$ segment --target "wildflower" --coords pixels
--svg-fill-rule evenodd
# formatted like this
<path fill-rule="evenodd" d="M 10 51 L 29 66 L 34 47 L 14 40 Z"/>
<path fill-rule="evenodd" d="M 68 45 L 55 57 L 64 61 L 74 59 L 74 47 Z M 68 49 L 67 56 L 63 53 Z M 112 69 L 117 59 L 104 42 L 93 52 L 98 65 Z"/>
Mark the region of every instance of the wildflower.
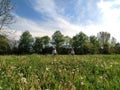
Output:
<path fill-rule="evenodd" d="M 66 71 L 66 68 L 64 68 L 64 71 Z"/>
<path fill-rule="evenodd" d="M 30 69 L 33 67 L 29 66 Z"/>
<path fill-rule="evenodd" d="M 23 73 L 19 73 L 17 74 L 21 77 L 23 77 Z"/>
<path fill-rule="evenodd" d="M 46 67 L 46 71 L 49 71 L 49 69 L 50 68 Z"/>
<path fill-rule="evenodd" d="M 100 79 L 103 79 L 103 76 L 100 76 Z"/>
<path fill-rule="evenodd" d="M 81 80 L 83 80 L 83 77 L 80 77 Z"/>
<path fill-rule="evenodd" d="M 61 69 L 59 69 L 59 72 L 61 72 Z"/>
<path fill-rule="evenodd" d="M 73 71 L 76 71 L 76 69 L 73 69 Z"/>
<path fill-rule="evenodd" d="M 112 65 L 109 66 L 112 67 Z"/>
<path fill-rule="evenodd" d="M 73 75 L 75 72 L 72 72 Z"/>
<path fill-rule="evenodd" d="M 84 85 L 84 82 L 81 82 L 81 85 Z"/>
<path fill-rule="evenodd" d="M 22 83 L 27 83 L 26 78 L 24 77 L 22 77 L 21 80 Z"/>
<path fill-rule="evenodd" d="M 55 62 L 58 60 L 54 59 L 54 63 Z"/>
<path fill-rule="evenodd" d="M 15 66 L 11 66 L 11 68 L 13 71 L 16 67 Z"/>
<path fill-rule="evenodd" d="M 2 90 L 3 89 L 0 85 L 0 90 Z"/>

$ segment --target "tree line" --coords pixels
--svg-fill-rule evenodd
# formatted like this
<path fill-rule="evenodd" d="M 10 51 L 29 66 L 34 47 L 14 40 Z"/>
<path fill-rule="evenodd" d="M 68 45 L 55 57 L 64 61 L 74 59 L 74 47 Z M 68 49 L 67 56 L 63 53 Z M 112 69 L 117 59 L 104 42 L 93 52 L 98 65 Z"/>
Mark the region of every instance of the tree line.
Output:
<path fill-rule="evenodd" d="M 29 31 L 26 31 L 22 33 L 19 40 L 11 40 L 8 38 L 2 35 L 0 35 L 0 54 L 30 54 L 34 53 L 41 54 L 51 54 L 54 47 L 57 50 L 58 54 L 70 54 L 70 50 L 74 48 L 75 54 L 119 54 L 120 52 L 120 43 L 116 42 L 116 40 L 113 36 L 112 39 L 110 33 L 106 32 L 102 32 L 104 31 L 98 33 L 97 36 L 91 35 L 93 36 L 87 36 L 85 33 L 81 32 L 80 32 L 74 36 L 72 38 L 68 36 L 65 36 L 58 30 L 53 33 L 52 37 L 46 36 L 41 37 L 37 37 L 33 38 Z"/>

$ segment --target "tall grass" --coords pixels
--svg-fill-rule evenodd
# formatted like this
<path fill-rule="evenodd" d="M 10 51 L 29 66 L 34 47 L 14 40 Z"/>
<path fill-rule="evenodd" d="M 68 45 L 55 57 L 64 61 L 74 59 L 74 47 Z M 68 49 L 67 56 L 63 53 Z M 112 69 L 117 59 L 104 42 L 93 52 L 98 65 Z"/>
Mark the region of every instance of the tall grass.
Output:
<path fill-rule="evenodd" d="M 0 90 L 120 90 L 120 55 L 74 55 L 76 56 L 68 55 L 58 55 L 54 56 L 50 55 L 40 55 L 32 54 L 34 55 L 29 55 L 17 56 L 13 55 L 9 56 L 0 56 Z"/>

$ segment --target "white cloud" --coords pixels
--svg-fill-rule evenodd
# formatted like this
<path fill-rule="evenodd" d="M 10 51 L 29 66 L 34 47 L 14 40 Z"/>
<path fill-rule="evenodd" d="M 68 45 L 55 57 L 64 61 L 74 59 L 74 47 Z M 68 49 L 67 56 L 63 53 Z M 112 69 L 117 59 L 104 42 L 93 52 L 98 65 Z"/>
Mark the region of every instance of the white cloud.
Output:
<path fill-rule="evenodd" d="M 18 16 L 18 15 L 14 15 L 16 16 L 16 23 L 12 25 L 11 29 L 15 31 L 16 31 L 16 36 L 20 36 L 24 31 L 28 30 L 34 37 L 37 36 L 42 36 L 46 35 L 51 36 L 52 32 L 47 30 L 43 29 L 42 24 L 40 24 L 34 21 L 21 17 Z"/>
<path fill-rule="evenodd" d="M 119 16 L 120 18 L 120 8 L 113 8 L 113 6 L 117 4 L 118 5 L 119 4 L 120 6 L 120 1 L 119 0 L 115 0 L 111 2 L 112 1 L 105 1 L 101 0 L 98 4 L 99 8 L 100 8 L 102 13 L 103 13 L 103 21 L 106 25 L 106 23 L 109 24 L 113 24 L 113 22 L 117 22 L 116 23 L 120 21 Z"/>
<path fill-rule="evenodd" d="M 104 1 L 102 0 L 97 4 L 99 9 L 102 10 L 99 12 L 103 14 L 102 15 L 100 18 L 102 19 L 102 23 L 97 25 L 98 24 L 93 24 L 91 20 L 88 22 L 90 23 L 85 26 L 84 26 L 81 24 L 74 24 L 67 19 L 63 16 L 57 13 L 56 9 L 57 7 L 54 0 L 31 0 L 31 2 L 33 5 L 33 7 L 37 12 L 42 13 L 53 19 L 48 21 L 44 23 L 38 22 L 28 19 L 21 17 L 17 15 L 16 14 L 17 20 L 17 21 L 14 26 L 14 30 L 18 31 L 17 35 L 21 35 L 22 31 L 29 30 L 32 34 L 34 36 L 42 36 L 46 35 L 51 36 L 56 30 L 60 30 L 64 35 L 72 36 L 71 37 L 75 35 L 81 31 L 88 35 L 88 36 L 93 35 L 97 35 L 97 33 L 101 31 L 105 31 L 110 32 L 112 36 L 114 36 L 119 42 L 120 40 L 118 29 L 120 28 L 120 19 L 119 21 L 120 13 L 120 8 L 112 8 L 113 6 L 117 4 L 117 5 L 120 4 L 120 1 L 118 0 L 112 1 Z M 92 7 L 90 3 L 89 3 L 87 7 L 83 9 L 83 12 L 82 12 L 80 17 L 84 16 L 84 9 L 90 10 L 88 8 Z M 78 13 L 78 17 L 75 18 L 79 18 L 79 14 Z M 79 3 L 80 4 L 82 2 L 79 2 Z M 77 0 L 80 1 L 81 1 L 82 0 Z M 94 1 L 92 0 L 91 0 L 92 2 Z"/>
<path fill-rule="evenodd" d="M 120 0 L 106 1 L 101 0 L 98 4 L 98 6 L 101 10 L 102 14 L 102 20 L 101 29 L 111 33 L 111 35 L 115 37 L 118 41 L 120 41 L 119 32 L 118 33 L 120 26 L 120 8 L 115 7 L 113 6 L 120 5 Z"/>
<path fill-rule="evenodd" d="M 46 14 L 46 15 L 51 17 L 56 16 L 57 12 L 56 14 L 56 6 L 54 0 L 30 0 L 31 4 L 32 4 L 34 9 L 38 12 L 41 13 Z"/>

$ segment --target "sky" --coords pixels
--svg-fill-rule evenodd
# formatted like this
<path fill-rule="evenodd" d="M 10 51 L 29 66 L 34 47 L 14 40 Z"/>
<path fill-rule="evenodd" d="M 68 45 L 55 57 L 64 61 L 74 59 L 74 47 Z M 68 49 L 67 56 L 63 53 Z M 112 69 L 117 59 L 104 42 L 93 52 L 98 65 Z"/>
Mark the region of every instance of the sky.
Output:
<path fill-rule="evenodd" d="M 97 33 L 101 32 L 99 31 L 109 32 L 111 35 L 111 37 L 115 37 L 119 43 L 120 41 L 119 31 L 120 27 L 120 0 L 11 0 L 13 5 L 14 3 L 16 7 L 12 12 L 12 13 L 15 17 L 16 22 L 15 23 L 11 25 L 10 29 L 15 30 L 16 32 L 16 37 L 20 36 L 23 32 L 27 30 L 31 33 L 33 37 L 39 36 L 39 37 L 47 35 L 51 37 L 56 30 L 62 31 L 60 32 L 63 34 L 72 37 L 79 33 L 80 32 L 82 32 L 89 36 L 93 35 L 97 36 Z"/>

